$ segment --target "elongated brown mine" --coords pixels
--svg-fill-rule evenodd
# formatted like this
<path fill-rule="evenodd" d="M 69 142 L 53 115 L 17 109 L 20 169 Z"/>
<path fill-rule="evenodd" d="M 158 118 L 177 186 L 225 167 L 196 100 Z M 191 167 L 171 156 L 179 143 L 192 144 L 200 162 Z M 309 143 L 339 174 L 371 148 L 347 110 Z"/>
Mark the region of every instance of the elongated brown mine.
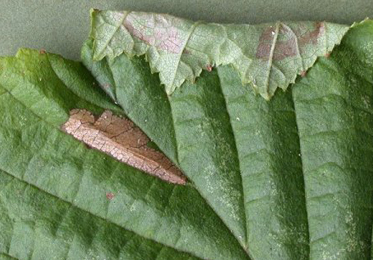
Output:
<path fill-rule="evenodd" d="M 186 184 L 186 178 L 176 166 L 162 153 L 147 146 L 149 140 L 145 134 L 137 127 L 130 120 L 113 115 L 111 111 L 106 111 L 96 120 L 92 113 L 86 110 L 73 109 L 70 113 L 69 120 L 62 126 L 62 130 L 91 147 L 106 153 L 118 160 L 150 174 L 158 177 L 168 182 L 176 184 Z"/>

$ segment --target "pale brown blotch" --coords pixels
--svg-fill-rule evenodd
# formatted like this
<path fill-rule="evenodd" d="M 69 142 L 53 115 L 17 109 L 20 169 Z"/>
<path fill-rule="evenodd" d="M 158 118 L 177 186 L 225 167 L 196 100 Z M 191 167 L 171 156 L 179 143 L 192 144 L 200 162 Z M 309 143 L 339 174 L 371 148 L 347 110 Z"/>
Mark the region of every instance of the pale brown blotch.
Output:
<path fill-rule="evenodd" d="M 309 31 L 300 23 L 296 29 L 292 29 L 284 23 L 280 23 L 278 33 L 282 35 L 287 35 L 286 40 L 281 41 L 277 39 L 275 28 L 273 26 L 269 26 L 266 30 L 264 30 L 260 37 L 256 52 L 256 57 L 266 61 L 268 61 L 270 58 L 271 49 L 273 44 L 276 44 L 275 48 L 275 52 L 273 54 L 273 60 L 278 61 L 282 60 L 289 57 L 293 57 L 297 55 L 301 55 L 303 50 L 306 45 L 311 44 L 316 45 L 320 37 L 325 34 L 325 26 L 324 22 L 315 22 L 313 26 L 313 30 Z M 276 43 L 272 42 L 276 38 Z"/>
<path fill-rule="evenodd" d="M 116 159 L 131 166 L 158 177 L 168 182 L 182 185 L 186 183 L 186 178 L 176 166 L 162 153 L 147 146 L 149 140 L 147 136 L 137 127 L 130 120 L 116 116 L 110 111 L 105 111 L 97 120 L 91 112 L 84 110 L 75 109 L 70 112 L 70 116 L 67 122 L 62 126 L 62 130 L 91 147 L 106 153 Z"/>

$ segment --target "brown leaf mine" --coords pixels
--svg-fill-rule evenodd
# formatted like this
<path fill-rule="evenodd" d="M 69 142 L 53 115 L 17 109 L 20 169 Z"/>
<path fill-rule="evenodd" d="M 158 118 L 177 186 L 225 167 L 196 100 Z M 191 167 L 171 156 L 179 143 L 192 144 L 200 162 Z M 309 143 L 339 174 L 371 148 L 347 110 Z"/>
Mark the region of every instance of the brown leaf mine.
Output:
<path fill-rule="evenodd" d="M 186 183 L 186 178 L 176 166 L 162 153 L 147 146 L 149 140 L 147 136 L 137 127 L 130 120 L 113 115 L 111 111 L 106 111 L 96 120 L 92 113 L 86 110 L 73 109 L 70 113 L 70 119 L 62 126 L 62 130 L 91 147 L 106 153 L 118 160 L 150 174 L 158 177 L 168 182 L 182 185 Z"/>
<path fill-rule="evenodd" d="M 299 23 L 297 28 L 291 28 L 283 23 L 279 23 L 277 29 L 270 25 L 260 36 L 259 43 L 256 53 L 256 57 L 267 61 L 272 58 L 276 61 L 279 61 L 289 57 L 294 57 L 294 56 L 303 54 L 306 46 L 311 44 L 316 45 L 318 41 L 325 33 L 325 24 L 322 22 L 315 22 L 311 28 L 307 28 L 303 23 Z M 272 45 L 276 45 L 273 51 L 273 56 L 271 56 L 271 51 Z"/>

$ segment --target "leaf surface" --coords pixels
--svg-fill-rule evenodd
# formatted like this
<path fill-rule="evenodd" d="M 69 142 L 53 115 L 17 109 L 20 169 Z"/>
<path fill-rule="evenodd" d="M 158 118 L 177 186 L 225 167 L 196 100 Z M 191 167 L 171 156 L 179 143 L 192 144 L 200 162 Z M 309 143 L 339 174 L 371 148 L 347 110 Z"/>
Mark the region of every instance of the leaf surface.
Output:
<path fill-rule="evenodd" d="M 318 56 L 327 55 L 341 39 L 349 27 L 330 23 L 320 22 L 303 22 L 277 23 L 257 25 L 226 25 L 191 21 L 174 17 L 169 15 L 137 12 L 99 11 L 95 9 L 92 13 L 92 23 L 91 36 L 94 40 L 93 47 L 93 59 L 99 60 L 107 56 L 111 59 L 124 53 L 130 56 L 137 56 L 145 54 L 153 72 L 159 72 L 160 81 L 165 84 L 166 94 L 171 94 L 186 81 L 194 82 L 203 69 L 208 70 L 215 66 L 230 64 L 238 70 L 243 83 L 248 83 L 261 95 L 268 100 L 272 97 L 277 88 L 286 89 L 289 84 L 294 82 L 297 75 L 303 73 L 312 66 Z"/>
<path fill-rule="evenodd" d="M 173 128 L 169 128 L 169 133 L 163 132 L 166 136 L 170 133 L 176 133 L 178 161 L 180 167 L 233 233 L 244 248 L 248 250 L 253 259 L 308 259 L 308 234 L 301 161 L 299 157 L 299 145 L 294 111 L 290 91 L 285 95 L 280 93 L 269 103 L 260 97 L 256 97 L 249 89 L 242 87 L 238 73 L 233 68 L 223 67 L 211 72 L 204 72 L 195 84 L 186 84 L 167 99 L 162 99 L 163 94 L 153 96 L 153 100 L 160 100 L 157 106 L 162 106 L 167 100 L 172 112 Z M 144 64 L 139 58 L 128 59 L 125 55 L 120 55 L 113 64 L 112 74 L 116 81 L 115 90 L 123 89 L 124 93 L 118 96 L 117 102 L 126 108 L 134 97 L 128 94 L 129 90 L 134 93 L 142 92 L 142 82 L 131 76 L 142 71 L 140 67 L 125 78 L 122 72 L 129 62 Z M 149 127 L 148 123 L 151 119 L 146 123 L 137 117 L 138 114 L 127 114 L 137 125 Z M 295 179 L 289 183 L 282 171 L 288 167 L 292 167 L 288 174 Z M 282 140 L 279 131 L 290 131 L 290 135 Z M 283 146 L 283 151 L 276 154 L 271 149 Z M 271 127 L 271 118 L 278 120 L 277 127 Z M 103 59 L 97 67 L 111 62 Z M 159 147 L 163 147 L 163 143 L 153 139 Z M 252 132 L 248 131 L 250 122 L 253 126 Z M 237 124 L 245 124 L 243 127 L 236 129 Z M 273 250 L 262 250 L 270 245 Z M 88 43 L 82 53 L 88 52 Z M 272 135 L 278 135 L 279 139 L 272 139 Z M 245 140 L 239 140 L 241 132 Z M 149 72 L 148 77 L 157 78 Z M 161 86 L 159 80 L 155 88 Z M 236 108 L 235 99 L 240 106 Z M 284 101 L 289 107 L 283 107 Z M 283 116 L 277 119 L 279 112 Z M 280 161 L 287 155 L 286 161 Z M 294 211 L 299 213 L 294 217 Z M 85 61 L 89 64 L 93 60 Z M 228 77 L 234 81 L 230 83 Z M 278 255 L 282 258 L 273 258 Z M 138 102 L 139 107 L 144 106 Z M 282 123 L 288 123 L 287 127 Z"/>
<path fill-rule="evenodd" d="M 256 96 L 242 84 L 240 72 L 233 66 L 222 66 L 204 71 L 194 83 L 186 82 L 166 98 L 163 93 L 152 92 L 152 99 L 157 100 L 157 106 L 161 107 L 169 103 L 172 117 L 165 113 L 164 118 L 172 118 L 173 125 L 163 129 L 164 137 L 175 133 L 178 164 L 197 189 L 232 232 L 251 258 L 256 260 L 303 259 L 370 259 L 372 224 L 372 203 L 371 199 L 373 178 L 369 169 L 373 166 L 369 160 L 370 142 L 362 141 L 369 135 L 371 118 L 370 107 L 372 80 L 372 22 L 368 20 L 359 25 L 354 26 L 334 53 L 321 58 L 299 82 L 295 83 L 291 90 L 284 93 L 277 93 L 270 102 Z M 146 103 L 131 104 L 133 97 L 127 93 L 148 92 L 136 75 L 143 75 L 145 65 L 144 60 L 122 50 L 108 54 L 106 58 L 99 61 L 94 60 L 95 45 L 89 40 L 83 49 L 83 60 L 88 67 L 110 67 L 115 84 L 113 89 L 124 92 L 115 101 L 124 108 L 138 109 L 138 113 L 128 114 L 139 127 L 150 127 L 138 116 Z M 153 79 L 153 88 L 162 89 L 162 75 L 159 79 L 148 71 L 148 77 Z M 152 69 L 150 50 L 156 48 L 150 44 L 140 50 L 145 50 Z M 340 103 L 332 103 L 336 93 L 345 96 Z M 315 106 L 308 98 L 322 95 Z M 344 128 L 343 133 L 333 129 L 334 125 Z M 160 147 L 165 146 L 154 137 L 153 141 Z M 354 109 L 365 104 L 366 108 L 362 111 Z M 122 71 L 132 71 L 125 77 Z M 147 40 L 140 39 L 140 47 Z M 175 63 L 169 62 L 170 67 L 175 68 Z M 327 131 L 316 134 L 319 129 Z M 167 83 L 164 88 L 167 93 Z"/>
<path fill-rule="evenodd" d="M 354 27 L 346 36 L 341 46 L 333 52 L 329 59 L 321 59 L 310 71 L 308 76 L 300 81 L 293 89 L 293 95 L 299 132 L 305 183 L 310 236 L 311 259 L 371 259 L 371 249 L 373 209 L 372 201 L 373 187 L 373 163 L 371 159 L 373 155 L 373 115 L 373 22 L 368 20 Z"/>
<path fill-rule="evenodd" d="M 36 51 L 21 50 L 15 58 L 0 58 L 0 144 L 4 148 L 0 150 L 0 241 L 0 253 L 19 259 L 49 259 L 52 254 L 55 259 L 170 259 L 248 259 L 247 255 L 214 212 L 191 185 L 182 186 L 170 184 L 143 173 L 81 143 L 60 130 L 60 126 L 69 119 L 69 111 L 75 108 L 84 108 L 101 114 L 104 110 L 102 104 L 118 109 L 111 103 L 94 104 L 80 98 L 76 93 L 89 93 L 91 87 L 95 87 L 101 101 L 108 99 L 95 82 L 85 81 L 84 73 L 89 75 L 88 71 L 81 67 L 81 78 L 69 78 L 72 74 L 65 73 L 71 63 L 55 55 L 40 54 Z M 51 59 L 59 59 L 61 66 L 56 74 L 51 65 Z M 65 82 L 75 82 L 75 86 L 65 85 Z"/>
<path fill-rule="evenodd" d="M 138 13 L 93 11 L 93 33 L 82 49 L 83 63 L 68 61 L 59 56 L 30 50 L 22 50 L 13 58 L 0 58 L 0 144 L 0 156 L 0 259 L 63 259 L 238 260 L 371 260 L 373 212 L 372 142 L 373 114 L 373 22 L 369 20 L 353 26 L 331 54 L 320 58 L 339 43 L 348 27 L 324 23 L 279 23 L 256 26 L 195 23 L 165 15 Z M 127 152 L 137 145 L 130 141 L 123 143 L 118 139 L 129 123 L 109 129 L 123 114 L 133 121 L 148 137 L 189 179 L 185 186 L 167 183 L 121 162 L 111 147 Z M 284 81 L 268 80 L 270 88 L 265 90 L 258 84 L 258 90 L 269 102 L 252 92 L 242 77 L 261 72 L 275 78 L 274 67 L 284 66 L 288 74 Z M 90 121 L 81 128 L 69 128 L 83 120 L 70 111 L 86 111 Z M 295 76 L 313 66 L 285 92 L 274 93 L 277 87 L 287 89 Z M 298 49 L 300 56 L 292 56 L 296 38 L 298 43 L 307 38 L 309 42 Z M 91 149 L 60 129 L 63 124 L 66 131 L 97 149 Z M 110 149 L 95 144 L 102 136 Z M 256 58 L 246 61 L 242 53 L 254 53 Z M 162 72 L 174 86 L 170 95 L 170 87 L 162 78 Z M 197 40 L 198 36 L 211 41 L 205 45 Z M 191 43 L 204 48 L 194 52 Z M 159 31 L 159 24 L 170 26 Z M 149 63 L 142 57 L 135 57 L 145 53 Z M 222 30 L 228 35 L 220 38 Z M 249 66 L 263 60 L 261 65 Z M 182 38 L 181 45 L 173 44 Z M 190 75 L 187 66 L 194 69 Z"/>

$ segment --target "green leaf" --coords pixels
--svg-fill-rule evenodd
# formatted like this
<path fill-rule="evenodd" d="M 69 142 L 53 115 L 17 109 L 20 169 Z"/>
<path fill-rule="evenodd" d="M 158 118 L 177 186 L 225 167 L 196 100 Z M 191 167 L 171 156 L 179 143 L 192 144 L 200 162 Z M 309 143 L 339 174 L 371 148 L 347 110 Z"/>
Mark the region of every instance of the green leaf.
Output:
<path fill-rule="evenodd" d="M 0 253 L 0 260 L 17 260 L 17 259 L 12 257 L 7 254 L 4 253 Z"/>
<path fill-rule="evenodd" d="M 168 95 L 168 88 L 143 58 L 135 56 L 156 47 L 146 46 L 139 40 L 121 31 L 114 31 L 104 23 L 96 27 L 95 19 L 91 37 L 82 48 L 83 67 L 81 63 L 66 60 L 57 55 L 22 49 L 16 57 L 0 58 L 0 217 L 0 259 L 62 259 L 195 260 L 199 259 L 230 260 L 371 260 L 373 212 L 372 142 L 373 110 L 373 21 L 368 20 L 352 27 L 329 57 L 316 58 L 339 42 L 347 27 L 324 23 L 325 28 L 333 28 L 339 31 L 324 31 L 331 41 L 330 45 L 316 43 L 308 57 L 310 70 L 287 91 L 275 93 L 270 102 L 256 95 L 246 86 L 242 86 L 243 63 L 233 67 L 231 63 L 215 63 L 215 68 L 202 71 L 203 63 L 195 63 L 199 72 Z M 61 130 L 61 126 L 68 120 L 70 111 L 77 108 L 88 110 L 97 115 L 108 109 L 117 114 L 124 114 L 145 132 L 156 146 L 177 164 L 190 181 L 185 185 L 171 184 L 137 170 L 95 149 L 90 149 Z M 262 35 L 268 25 L 250 27 L 226 25 L 227 34 L 236 34 L 236 41 L 242 43 L 246 51 L 255 53 L 257 46 L 245 41 L 249 35 L 237 33 L 238 28 L 249 28 Z M 290 78 L 281 86 L 285 89 L 301 70 L 288 56 Z M 312 23 L 285 23 L 294 31 L 299 27 L 312 32 Z M 166 62 L 169 70 L 178 71 L 179 63 L 171 59 Z M 219 26 L 215 24 L 189 23 L 194 29 Z M 116 15 L 98 18 L 102 13 L 94 11 L 94 18 L 116 19 Z M 288 49 L 279 48 L 275 55 L 286 56 Z M 103 58 L 95 61 L 94 56 L 101 47 Z M 165 22 L 170 16 L 149 15 Z M 273 89 L 262 93 L 267 98 L 274 93 Z M 285 24 L 278 23 L 278 38 Z M 261 72 L 267 69 L 268 65 L 254 67 Z M 129 47 L 137 53 L 126 53 L 123 48 Z M 221 45 L 210 44 L 207 52 Z M 183 21 L 181 27 L 189 22 L 172 17 L 176 21 Z M 109 40 L 109 45 L 94 45 Z M 131 38 L 135 45 L 126 45 Z M 307 61 L 303 56 L 296 60 Z"/>
<path fill-rule="evenodd" d="M 94 40 L 93 47 L 93 58 L 98 61 L 107 56 L 111 59 L 124 53 L 130 56 L 145 54 L 153 72 L 159 72 L 160 81 L 166 86 L 166 93 L 171 94 L 187 80 L 192 83 L 201 73 L 202 69 L 209 70 L 215 66 L 230 64 L 239 71 L 243 83 L 249 83 L 260 95 L 269 100 L 278 88 L 285 90 L 289 84 L 294 82 L 297 75 L 303 73 L 312 66 L 318 56 L 327 55 L 340 40 L 348 29 L 346 26 L 322 22 L 297 22 L 265 24 L 253 26 L 249 25 L 224 25 L 211 23 L 193 22 L 168 15 L 136 12 L 99 11 L 93 9 L 91 36 Z"/>
<path fill-rule="evenodd" d="M 175 135 L 170 105 L 166 94 L 163 89 L 155 86 L 159 86 L 159 80 L 157 76 L 151 74 L 149 69 L 145 62 L 139 59 L 132 61 L 128 59 L 123 55 L 111 61 L 102 60 L 102 62 L 92 62 L 91 43 L 89 40 L 83 45 L 82 52 L 82 58 L 83 62 L 92 73 L 109 96 L 114 97 L 114 101 L 120 105 L 127 116 L 133 120 L 136 118 L 136 126 L 141 120 L 141 128 L 151 140 L 158 140 L 159 147 L 172 161 L 177 162 L 177 152 Z M 126 87 L 116 87 L 126 81 Z M 122 73 L 125 67 L 127 73 Z"/>
<path fill-rule="evenodd" d="M 117 95 L 115 100 L 140 128 L 149 129 L 147 134 L 155 136 L 154 128 L 159 126 L 159 119 L 172 120 L 173 124 L 162 125 L 163 137 L 152 139 L 163 151 L 165 146 L 162 140 L 165 136 L 176 136 L 177 160 L 182 170 L 194 184 L 198 191 L 232 232 L 253 260 L 346 259 L 370 259 L 372 239 L 373 205 L 371 198 L 373 186 L 371 151 L 370 130 L 373 126 L 371 102 L 373 98 L 373 22 L 368 20 L 351 29 L 335 52 L 319 59 L 310 70 L 309 74 L 297 82 L 290 92 L 276 93 L 270 103 L 256 96 L 247 88 L 243 87 L 240 72 L 233 66 L 221 66 L 211 71 L 204 71 L 194 83 L 184 82 L 182 87 L 175 89 L 172 95 L 166 96 L 162 90 L 162 79 L 151 73 L 152 65 L 150 51 L 146 57 L 151 65 L 147 67 L 144 59 L 132 56 L 143 50 L 152 50 L 156 47 L 145 46 L 134 37 L 135 47 L 117 42 L 118 37 L 113 37 L 116 48 L 109 44 L 101 50 L 110 52 L 105 59 L 97 61 L 93 58 L 99 47 L 95 45 L 102 40 L 93 38 L 84 45 L 82 58 L 85 64 L 97 75 L 100 67 L 110 68 L 113 85 Z M 108 24 L 100 23 L 100 11 L 93 14 L 93 26 L 102 25 L 100 33 L 90 35 L 105 35 L 111 39 L 110 30 L 104 28 Z M 150 100 L 160 114 L 153 115 L 145 108 Z M 137 94 L 143 97 L 151 93 L 151 98 L 136 99 Z M 124 48 L 129 46 L 135 53 L 126 53 Z M 161 107 L 171 107 L 171 115 Z M 168 66 L 175 70 L 175 64 L 171 61 Z M 144 113 L 149 117 L 147 123 L 143 119 Z M 127 43 L 128 38 L 122 38 L 121 43 Z M 119 13 L 103 12 L 107 15 Z"/>
<path fill-rule="evenodd" d="M 308 251 L 308 234 L 301 164 L 299 156 L 299 145 L 295 120 L 295 114 L 292 110 L 291 93 L 276 95 L 270 103 L 259 97 L 255 97 L 249 89 L 241 86 L 240 78 L 234 69 L 227 67 L 209 73 L 205 71 L 195 84 L 186 84 L 167 99 L 161 91 L 142 103 L 136 96 L 148 90 L 137 75 L 153 79 L 152 89 L 162 89 L 158 78 L 147 69 L 147 76 L 143 76 L 145 62 L 138 58 L 129 59 L 123 54 L 112 62 L 104 60 L 92 64 L 92 60 L 88 60 L 89 43 L 83 49 L 83 59 L 90 68 L 93 64 L 97 67 L 110 65 L 115 84 L 114 89 L 124 94 L 117 95 L 117 102 L 125 108 L 129 106 L 138 113 L 126 113 L 138 126 L 152 129 L 158 125 L 157 114 L 147 113 L 149 120 L 146 124 L 141 117 L 148 101 L 157 101 L 157 108 L 166 104 L 171 106 L 174 127 L 164 128 L 162 133 L 166 137 L 175 131 L 176 135 L 178 161 L 183 172 L 191 179 L 202 196 L 206 199 L 244 247 L 248 250 L 253 259 L 307 259 Z M 290 113 L 285 112 L 276 129 L 270 127 L 271 121 L 283 108 L 283 102 L 290 103 Z M 236 100 L 243 106 L 236 116 L 229 114 L 236 110 L 234 102 L 228 103 L 229 94 L 222 92 L 223 87 L 237 95 Z M 276 140 L 269 139 L 264 132 L 258 136 L 258 131 L 267 131 L 270 136 L 279 131 L 286 133 L 287 129 L 294 134 L 285 139 L 280 137 Z M 225 70 L 234 80 L 235 86 L 223 85 Z M 289 175 L 294 177 L 294 181 L 288 181 L 282 169 L 289 167 L 295 167 L 289 171 Z M 248 131 L 249 126 L 244 126 L 235 130 L 236 123 L 252 124 L 252 131 Z M 270 150 L 279 146 L 284 146 L 282 153 L 275 154 Z M 154 137 L 153 141 L 162 149 L 164 145 L 161 140 Z M 247 140 L 236 140 L 241 133 Z M 292 146 L 289 157 L 288 144 Z M 122 73 L 125 69 L 131 72 L 127 74 Z M 265 117 L 273 112 L 271 119 Z M 272 250 L 262 250 L 270 246 Z M 284 154 L 288 157 L 283 163 Z M 168 118 L 169 114 L 164 114 L 164 118 Z M 282 258 L 272 258 L 277 255 Z M 262 124 L 258 128 L 258 121 Z M 137 100 L 136 104 L 132 101 Z"/>
<path fill-rule="evenodd" d="M 56 55 L 40 54 L 36 51 L 23 50 L 18 53 L 16 58 L 0 58 L 0 141 L 2 148 L 0 154 L 0 253 L 20 259 L 48 259 L 52 256 L 56 259 L 169 259 L 248 259 L 247 255 L 214 212 L 192 186 L 172 185 L 127 166 L 102 153 L 87 147 L 60 130 L 60 125 L 67 120 L 69 111 L 74 108 L 85 108 L 98 113 L 103 111 L 103 107 L 112 107 L 114 111 L 118 109 L 115 105 L 105 102 L 109 99 L 98 87 L 98 83 L 93 81 L 87 70 L 78 63 L 65 60 Z M 78 95 L 87 96 L 87 100 L 82 99 Z M 107 193 L 114 195 L 108 200 Z M 92 87 L 97 88 L 93 95 Z"/>
<path fill-rule="evenodd" d="M 342 45 L 333 53 L 330 59 L 322 59 L 310 70 L 309 75 L 293 87 L 294 102 L 299 132 L 305 183 L 310 236 L 311 259 L 371 259 L 373 207 L 372 197 L 373 191 L 373 163 L 371 159 L 373 155 L 373 105 L 373 21 L 368 20 L 352 29 L 345 38 Z"/>

